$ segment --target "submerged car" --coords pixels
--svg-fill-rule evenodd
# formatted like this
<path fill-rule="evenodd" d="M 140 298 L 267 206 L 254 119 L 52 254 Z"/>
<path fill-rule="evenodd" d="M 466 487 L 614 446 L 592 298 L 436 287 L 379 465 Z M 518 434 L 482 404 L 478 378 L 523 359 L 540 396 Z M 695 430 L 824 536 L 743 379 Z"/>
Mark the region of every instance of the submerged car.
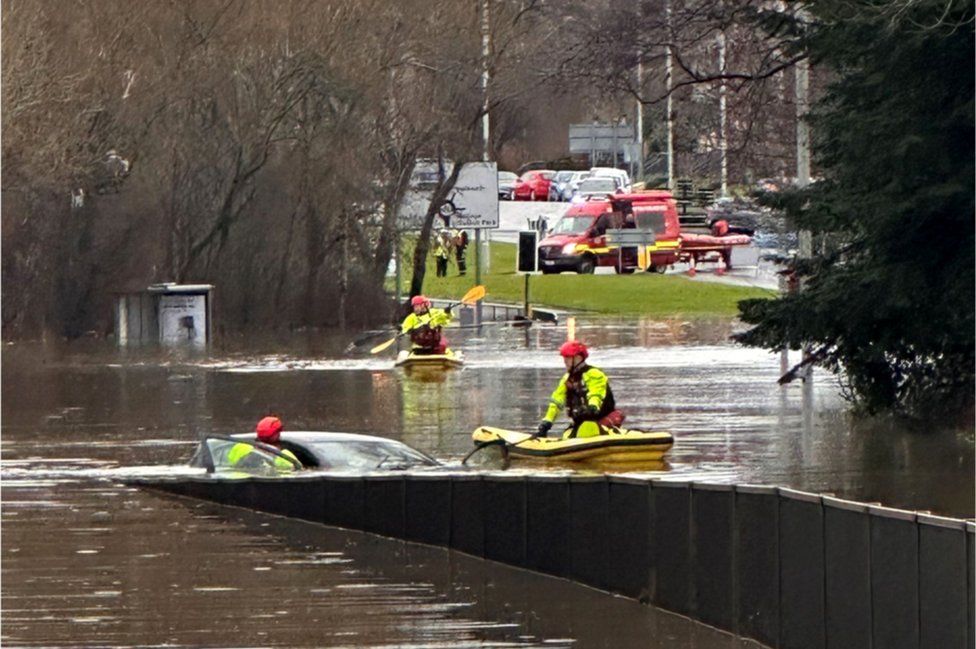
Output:
<path fill-rule="evenodd" d="M 424 453 L 398 441 L 381 437 L 349 433 L 298 431 L 287 431 L 280 434 L 280 449 L 257 440 L 254 434 L 210 435 L 201 440 L 190 462 L 190 466 L 205 468 L 207 472 L 240 471 L 260 475 L 279 475 L 302 469 L 348 472 L 392 471 L 443 466 L 440 462 Z M 237 456 L 245 455 L 245 459 L 234 462 L 230 459 L 231 449 L 241 444 L 251 445 L 250 453 L 235 452 Z M 300 465 L 283 453 L 283 449 L 290 451 L 297 459 Z"/>

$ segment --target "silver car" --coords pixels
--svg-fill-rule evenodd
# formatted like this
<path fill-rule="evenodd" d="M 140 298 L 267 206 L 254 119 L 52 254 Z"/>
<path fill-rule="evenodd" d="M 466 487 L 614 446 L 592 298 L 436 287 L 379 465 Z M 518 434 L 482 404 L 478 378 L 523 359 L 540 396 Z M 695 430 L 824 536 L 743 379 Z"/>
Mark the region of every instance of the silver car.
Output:
<path fill-rule="evenodd" d="M 588 172 L 584 171 L 564 171 L 557 172 L 550 185 L 549 192 L 549 201 L 570 201 L 575 194 L 581 181 L 588 176 Z"/>

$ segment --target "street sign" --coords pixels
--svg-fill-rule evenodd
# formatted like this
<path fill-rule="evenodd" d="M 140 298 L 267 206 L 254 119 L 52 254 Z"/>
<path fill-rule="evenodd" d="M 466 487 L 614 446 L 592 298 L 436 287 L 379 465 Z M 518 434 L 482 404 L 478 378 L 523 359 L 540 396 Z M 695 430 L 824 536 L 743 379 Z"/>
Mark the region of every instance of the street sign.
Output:
<path fill-rule="evenodd" d="M 493 162 L 476 162 L 464 164 L 452 189 L 439 209 L 441 223 L 435 223 L 435 229 L 445 226 L 461 229 L 499 228 L 498 208 L 497 165 Z M 405 194 L 398 216 L 398 222 L 401 230 L 420 230 L 427 212 L 432 193 L 438 182 L 437 162 L 425 161 L 417 162 L 411 179 L 410 187 Z M 445 163 L 445 174 L 449 174 L 453 163 Z"/>
<path fill-rule="evenodd" d="M 483 229 L 499 227 L 498 183 L 497 164 L 493 162 L 465 163 L 454 186 L 440 210 L 442 216 L 448 220 L 451 227 L 461 229 Z"/>

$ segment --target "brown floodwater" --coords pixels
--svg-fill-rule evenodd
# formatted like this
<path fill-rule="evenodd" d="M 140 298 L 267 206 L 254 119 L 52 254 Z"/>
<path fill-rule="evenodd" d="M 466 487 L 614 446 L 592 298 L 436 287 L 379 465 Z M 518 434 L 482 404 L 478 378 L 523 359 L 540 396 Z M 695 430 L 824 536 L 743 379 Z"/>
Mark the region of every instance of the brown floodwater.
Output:
<path fill-rule="evenodd" d="M 83 342 L 71 345 L 6 344 L 2 361 L 2 643 L 6 646 L 603 647 L 734 647 L 743 642 L 716 630 L 638 603 L 564 581 L 468 557 L 459 553 L 141 491 L 121 485 L 124 477 L 179 473 L 200 435 L 248 431 L 269 410 L 281 415 L 289 429 L 362 431 L 399 439 L 449 462 L 471 450 L 470 431 L 482 423 L 516 429 L 533 428 L 561 371 L 556 349 L 566 330 L 539 326 L 524 330 L 495 327 L 452 332 L 451 340 L 468 354 L 465 369 L 438 375 L 408 375 L 392 368 L 391 356 L 342 355 L 346 340 L 314 337 L 225 343 L 208 354 L 120 351 L 103 342 Z M 819 373 L 806 411 L 800 385 L 778 386 L 779 357 L 728 343 L 728 322 L 599 321 L 581 323 L 576 334 L 593 346 L 592 362 L 610 375 L 618 403 L 634 426 L 672 431 L 677 439 L 666 466 L 653 474 L 665 479 L 780 485 L 958 517 L 974 517 L 973 432 L 921 432 L 850 418 L 836 381 Z"/>

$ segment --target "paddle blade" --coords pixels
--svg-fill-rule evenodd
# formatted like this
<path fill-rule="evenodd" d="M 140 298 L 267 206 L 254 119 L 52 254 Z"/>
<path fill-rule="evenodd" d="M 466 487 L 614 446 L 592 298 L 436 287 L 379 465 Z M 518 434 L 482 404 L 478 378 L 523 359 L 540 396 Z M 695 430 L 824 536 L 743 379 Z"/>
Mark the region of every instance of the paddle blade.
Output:
<path fill-rule="evenodd" d="M 370 349 L 370 354 L 376 354 L 385 350 L 395 343 L 399 336 L 394 336 L 394 337 Z"/>
<path fill-rule="evenodd" d="M 470 305 L 474 304 L 484 298 L 486 294 L 486 288 L 482 285 L 478 285 L 469 290 L 459 301 L 463 304 Z"/>

